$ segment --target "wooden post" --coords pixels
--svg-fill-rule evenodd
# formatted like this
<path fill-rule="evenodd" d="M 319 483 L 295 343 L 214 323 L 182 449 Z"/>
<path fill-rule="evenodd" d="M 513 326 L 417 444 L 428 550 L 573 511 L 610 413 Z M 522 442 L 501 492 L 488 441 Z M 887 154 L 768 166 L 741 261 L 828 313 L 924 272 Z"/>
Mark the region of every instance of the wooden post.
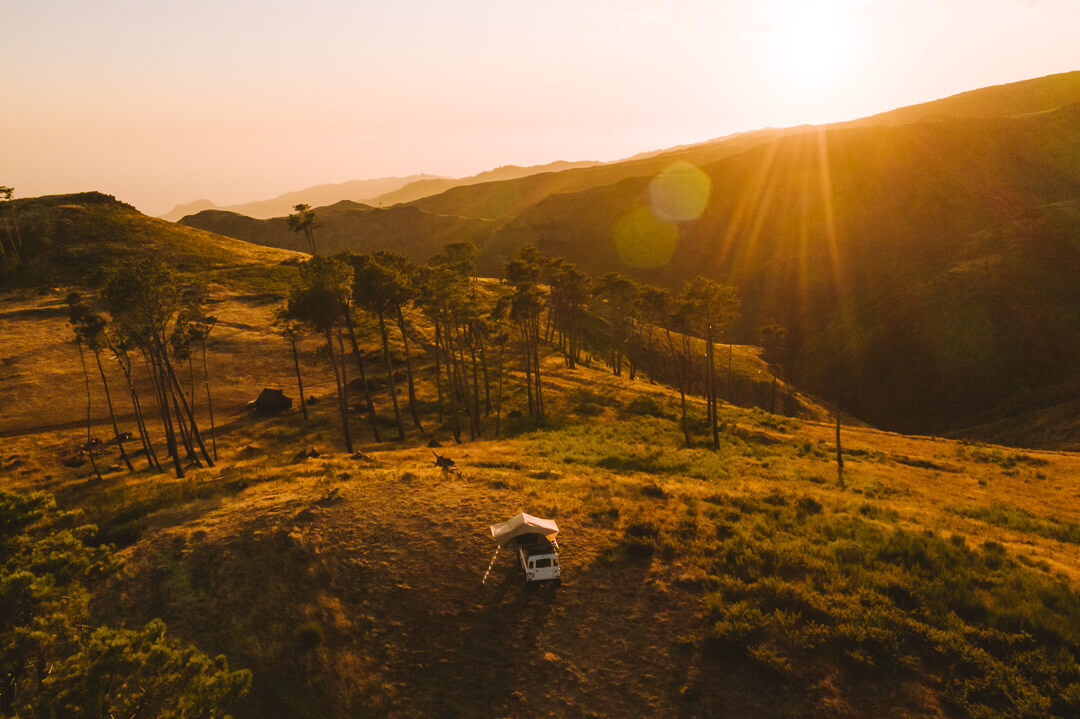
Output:
<path fill-rule="evenodd" d="M 836 453 L 838 476 L 838 482 L 841 489 L 845 489 L 845 485 L 843 473 L 843 466 L 844 464 L 842 452 L 840 432 L 840 419 L 837 415 L 836 420 Z"/>

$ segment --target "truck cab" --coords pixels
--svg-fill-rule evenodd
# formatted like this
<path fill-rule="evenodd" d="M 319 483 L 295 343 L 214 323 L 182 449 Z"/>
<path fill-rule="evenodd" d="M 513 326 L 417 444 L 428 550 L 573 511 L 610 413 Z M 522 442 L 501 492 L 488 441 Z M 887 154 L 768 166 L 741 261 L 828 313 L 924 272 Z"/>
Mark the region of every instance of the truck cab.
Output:
<path fill-rule="evenodd" d="M 561 572 L 557 545 L 543 536 L 536 534 L 531 534 L 518 537 L 518 554 L 521 565 L 528 583 L 544 581 L 554 581 L 561 584 Z"/>

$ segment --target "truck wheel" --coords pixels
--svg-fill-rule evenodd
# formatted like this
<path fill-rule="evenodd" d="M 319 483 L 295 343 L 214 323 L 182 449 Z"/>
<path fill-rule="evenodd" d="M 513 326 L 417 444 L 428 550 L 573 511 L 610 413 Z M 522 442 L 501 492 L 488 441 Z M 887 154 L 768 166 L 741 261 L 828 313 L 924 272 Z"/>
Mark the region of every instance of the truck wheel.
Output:
<path fill-rule="evenodd" d="M 554 580 L 553 584 L 555 588 L 560 588 L 562 583 L 562 582 L 561 578 L 559 578 Z"/>

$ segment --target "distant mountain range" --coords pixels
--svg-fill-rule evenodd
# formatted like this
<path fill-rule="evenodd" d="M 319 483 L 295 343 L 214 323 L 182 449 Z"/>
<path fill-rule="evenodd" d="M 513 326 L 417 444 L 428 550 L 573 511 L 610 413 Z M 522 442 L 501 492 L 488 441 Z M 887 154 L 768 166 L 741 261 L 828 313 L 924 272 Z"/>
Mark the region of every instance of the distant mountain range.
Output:
<path fill-rule="evenodd" d="M 220 210 L 233 212 L 257 218 L 267 218 L 288 215 L 294 206 L 301 203 L 317 206 L 329 205 L 344 200 L 361 201 L 371 201 L 381 195 L 404 187 L 413 183 L 442 179 L 435 175 L 418 174 L 405 177 L 391 177 L 363 180 L 355 180 L 342 183 L 318 185 L 301 190 L 287 193 L 265 200 L 220 207 L 211 201 L 203 199 L 179 205 L 160 217 L 165 220 L 176 221 L 187 215 L 206 210 Z"/>
<path fill-rule="evenodd" d="M 617 271 L 672 288 L 699 273 L 737 286 L 744 314 L 731 339 L 755 343 L 761 324 L 779 322 L 790 330 L 789 351 L 782 371 L 790 381 L 881 427 L 923 433 L 959 433 L 1034 446 L 1075 447 L 1080 425 L 1080 92 L 1080 73 L 1070 73 L 968 93 L 847 123 L 758 131 L 610 163 L 458 185 L 440 193 L 381 208 L 347 200 L 317 207 L 319 251 L 394 249 L 422 262 L 447 242 L 468 241 L 479 247 L 482 273 L 500 274 L 505 260 L 529 243 L 594 275 Z M 184 217 L 180 226 L 146 217 L 106 196 L 91 194 L 18 200 L 15 205 L 30 259 L 14 286 L 90 280 L 110 261 L 149 249 L 183 268 L 218 266 L 226 273 L 240 254 L 264 252 L 246 242 L 293 250 L 305 249 L 284 218 L 259 219 L 228 211 L 206 210 Z"/>
<path fill-rule="evenodd" d="M 469 192 L 429 202 L 430 209 L 441 211 L 447 205 L 473 205 L 472 211 L 487 217 L 501 217 L 520 209 L 553 192 L 583 189 L 626 175 L 626 169 L 647 174 L 651 165 L 682 154 L 693 156 L 695 160 L 718 159 L 709 150 L 725 155 L 740 147 L 789 130 L 764 130 L 733 135 L 700 143 L 641 153 L 621 162 L 612 163 L 559 161 L 537 166 L 509 165 L 461 178 L 422 174 L 318 185 L 265 200 L 220 207 L 206 198 L 179 205 L 159 217 L 173 222 L 205 210 L 222 210 L 260 219 L 284 216 L 299 202 L 318 207 L 346 200 L 382 207 L 435 197 L 455 188 L 547 175 L 561 176 L 536 179 L 518 186 L 523 192 L 518 199 L 502 202 L 506 207 L 493 208 L 490 203 L 478 206 L 467 199 Z M 1079 71 L 981 89 L 930 102 L 902 108 L 846 123 L 840 123 L 832 127 L 897 124 L 937 119 L 956 119 L 1015 115 L 1042 111 L 1080 100 Z M 607 167 L 590 173 L 564 175 L 567 171 L 593 168 Z"/>
<path fill-rule="evenodd" d="M 483 247 L 497 224 L 485 219 L 436 215 L 410 205 L 397 205 L 385 209 L 349 201 L 342 201 L 316 210 L 318 226 L 314 234 L 318 252 L 332 253 L 347 249 L 362 252 L 378 249 L 395 249 L 417 261 L 425 261 L 449 242 L 468 242 Z M 305 252 L 308 248 L 304 239 L 288 229 L 287 218 L 258 219 L 223 210 L 205 210 L 181 219 L 181 224 L 257 244 Z"/>
<path fill-rule="evenodd" d="M 597 162 L 571 162 L 559 161 L 543 165 L 526 167 L 509 165 L 461 178 L 452 178 L 428 174 L 349 181 L 342 183 L 318 185 L 265 200 L 226 206 L 218 206 L 210 200 L 202 199 L 179 205 L 160 217 L 170 221 L 177 221 L 186 216 L 206 210 L 222 210 L 261 219 L 284 216 L 292 212 L 295 205 L 302 203 L 315 207 L 329 205 L 346 200 L 376 206 L 386 206 L 407 202 L 443 192 L 451 188 L 486 182 L 514 179 L 542 173 L 558 172 L 570 169 L 595 166 Z"/>

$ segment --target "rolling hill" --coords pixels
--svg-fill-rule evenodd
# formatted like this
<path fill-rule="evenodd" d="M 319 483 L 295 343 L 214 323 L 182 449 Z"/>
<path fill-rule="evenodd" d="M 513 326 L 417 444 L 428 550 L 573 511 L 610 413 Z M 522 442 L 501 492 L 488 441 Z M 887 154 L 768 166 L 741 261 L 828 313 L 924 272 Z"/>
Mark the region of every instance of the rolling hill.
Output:
<path fill-rule="evenodd" d="M 409 202 L 425 197 L 441 193 L 453 188 L 489 182 L 506 181 L 546 173 L 555 173 L 574 169 L 594 166 L 601 163 L 584 161 L 580 162 L 559 161 L 537 166 L 526 166 L 508 165 L 462 178 L 422 178 L 407 184 L 400 188 L 386 192 L 374 198 L 371 204 L 383 206 Z"/>
<path fill-rule="evenodd" d="M 1080 71 L 982 89 L 848 123 L 746 133 L 614 163 L 457 187 L 401 205 L 423 212 L 411 218 L 433 223 L 426 214 L 487 220 L 474 242 L 481 250 L 481 272 L 494 275 L 521 246 L 532 243 L 548 256 L 563 257 L 596 275 L 616 270 L 672 287 L 698 272 L 738 285 L 745 310 L 738 341 L 754 342 L 761 323 L 780 321 L 791 330 L 790 372 L 801 383 L 877 426 L 937 434 L 1007 420 L 1020 397 L 1076 383 L 1080 361 L 1080 297 L 1076 288 L 1080 167 Z M 705 181 L 706 197 L 696 217 L 657 217 L 653 182 L 671 167 L 658 192 L 668 199 L 694 193 L 678 183 Z M 354 224 L 342 241 L 365 248 L 398 246 L 407 230 L 379 237 L 363 224 Z M 289 247 L 279 235 L 245 233 L 244 240 Z M 1005 421 L 1019 443 L 1031 444 L 1033 434 Z M 221 224 L 198 225 L 238 237 L 240 232 Z M 1009 441 L 1007 434 L 997 430 L 994 441 Z"/>
<path fill-rule="evenodd" d="M 0 289 L 32 288 L 60 284 L 94 284 L 108 267 L 125 258 L 152 255 L 159 257 L 181 273 L 237 278 L 255 268 L 265 268 L 295 258 L 295 253 L 253 244 L 144 215 L 131 206 L 99 192 L 18 199 L 13 203 L 23 242 L 25 263 L 8 275 L 0 275 Z"/>
<path fill-rule="evenodd" d="M 484 246 L 495 226 L 492 222 L 480 219 L 432 214 L 416 207 L 404 205 L 381 209 L 349 201 L 342 201 L 330 206 L 316 208 L 318 226 L 315 232 L 316 245 L 320 252 L 334 253 L 346 249 L 362 252 L 378 249 L 395 250 L 417 261 L 425 261 L 449 242 L 469 242 L 479 247 Z M 287 217 L 262 220 L 219 210 L 206 210 L 183 218 L 179 225 L 197 228 L 257 244 L 302 251 L 307 251 L 306 240 L 288 229 Z"/>
<path fill-rule="evenodd" d="M 507 418 L 497 439 L 487 416 L 484 439 L 457 446 L 427 406 L 425 432 L 411 430 L 406 442 L 373 442 L 354 412 L 361 453 L 342 453 L 326 363 L 306 341 L 301 365 L 320 396 L 306 422 L 296 410 L 271 418 L 254 416 L 238 402 L 218 402 L 220 459 L 214 467 L 192 467 L 186 479 L 121 469 L 112 442 L 98 450 L 106 479 L 95 482 L 88 466 L 65 466 L 86 435 L 74 426 L 6 437 L 0 476 L 3 491 L 48 492 L 97 528 L 88 540 L 123 557 L 123 571 L 95 579 L 90 616 L 97 622 L 137 628 L 155 617 L 167 621 L 169 634 L 253 673 L 251 691 L 228 710 L 237 717 L 331 717 L 444 714 L 451 705 L 456 716 L 538 715 L 791 716 L 900 717 L 1007 715 L 1073 716 L 1080 704 L 1069 687 L 1080 678 L 1079 514 L 1073 501 L 1080 462 L 1075 454 L 1012 451 L 973 443 L 907 437 L 863 427 L 844 426 L 845 481 L 837 483 L 832 424 L 722 405 L 720 449 L 681 446 L 676 393 L 662 385 L 616 377 L 602 367 L 570 369 L 546 350 L 544 364 L 552 422 L 537 430 L 525 417 Z M 218 297 L 222 326 L 213 341 L 214 393 L 220 400 L 241 384 L 288 383 L 287 347 L 265 329 L 269 308 L 236 297 Z M 558 520 L 562 587 L 526 587 L 512 557 L 501 554 L 482 583 L 493 549 L 486 527 L 522 510 Z M 78 357 L 50 327 L 63 319 L 23 312 L 0 318 L 0 328 L 25 325 L 50 365 L 78 383 Z M 523 373 L 508 366 L 506 406 L 523 414 L 527 404 Z M 433 468 L 429 440 L 445 442 L 434 450 L 457 461 L 454 473 Z M 695 397 L 690 406 L 695 427 L 704 427 L 705 406 Z M 379 343 L 373 330 L 362 339 L 369 349 Z M 83 408 L 57 402 L 75 418 Z"/>
<path fill-rule="evenodd" d="M 1080 350 L 1080 294 L 1077 289 L 1080 195 L 1080 104 L 1024 118 L 943 121 L 888 127 L 807 130 L 701 168 L 712 193 L 699 219 L 676 224 L 657 220 L 649 207 L 652 177 L 633 178 L 584 192 L 551 196 L 503 225 L 483 251 L 482 269 L 493 270 L 525 243 L 598 274 L 616 269 L 672 286 L 699 272 L 738 286 L 745 308 L 740 337 L 752 337 L 760 324 L 779 320 L 792 331 L 792 370 L 802 382 L 876 425 L 926 432 L 943 432 L 1021 390 L 1057 384 L 1075 376 Z M 619 234 L 632 219 L 629 240 Z M 643 260 L 633 253 L 648 248 Z"/>
<path fill-rule="evenodd" d="M 220 207 L 205 199 L 179 205 L 160 217 L 165 220 L 176 221 L 185 216 L 205 210 L 219 210 L 241 214 L 256 218 L 267 218 L 288 215 L 296 204 L 304 203 L 313 206 L 330 205 L 341 201 L 370 202 L 378 196 L 418 182 L 424 182 L 443 179 L 436 175 L 419 174 L 405 177 L 390 177 L 319 185 L 283 194 L 270 199 Z"/>
<path fill-rule="evenodd" d="M 436 213 L 503 219 L 511 218 L 549 195 L 580 191 L 630 178 L 657 174 L 672 163 L 680 160 L 703 166 L 776 138 L 805 131 L 805 127 L 766 129 L 741 133 L 706 142 L 646 153 L 621 162 L 530 176 L 505 182 L 476 184 L 425 197 L 414 201 L 417 206 Z M 939 100 L 894 110 L 847 123 L 838 123 L 828 127 L 839 128 L 850 126 L 884 126 L 936 119 L 944 120 L 989 117 L 1008 117 L 1046 111 L 1080 101 L 1080 71 L 974 90 Z"/>
<path fill-rule="evenodd" d="M 933 120 L 1010 117 L 1047 111 L 1080 102 L 1080 70 L 978 89 L 936 100 L 900 108 L 846 123 L 839 126 L 892 125 Z"/>
<path fill-rule="evenodd" d="M 344 453 L 334 396 L 335 374 L 315 337 L 301 337 L 297 365 L 314 403 L 267 418 L 244 406 L 261 387 L 295 387 L 293 357 L 270 323 L 283 296 L 248 288 L 274 285 L 298 256 L 155 220 L 101 194 L 20 200 L 47 281 L 0 295 L 0 536 L 11 545 L 13 498 L 49 492 L 63 511 L 56 527 L 34 526 L 41 548 L 81 546 L 123 561 L 95 570 L 69 611 L 85 634 L 87 625 L 135 629 L 163 619 L 171 637 L 253 673 L 250 691 L 223 709 L 238 717 L 430 716 L 551 715 L 942 717 L 947 716 L 1075 716 L 1080 709 L 1080 512 L 1075 505 L 1080 456 L 1064 452 L 1024 452 L 967 441 L 911 436 L 829 421 L 826 409 L 796 392 L 793 417 L 720 403 L 717 447 L 710 446 L 704 401 L 690 396 L 691 447 L 682 440 L 679 393 L 656 378 L 616 376 L 597 359 L 570 370 L 552 343 L 539 348 L 548 421 L 538 427 L 527 414 L 531 391 L 514 340 L 509 345 L 495 412 L 482 412 L 476 371 L 478 439 L 456 445 L 434 376 L 433 327 L 419 312 L 409 314 L 423 425 L 390 442 L 390 400 L 385 385 L 373 385 L 384 441 L 375 441 L 358 402 L 347 415 L 360 451 Z M 121 256 L 152 253 L 211 283 L 208 309 L 218 320 L 208 342 L 217 427 L 215 464 L 191 463 L 183 479 L 151 470 L 139 455 L 133 473 L 123 469 L 95 378 L 89 430 L 78 351 L 69 343 L 63 283 Z M 487 526 L 522 511 L 556 519 L 560 528 L 561 587 L 529 587 L 507 551 L 494 558 Z M 821 179 L 816 160 L 802 177 L 794 170 L 820 147 L 815 136 L 783 138 L 772 161 L 786 180 L 762 185 L 774 198 Z M 1058 202 L 1046 216 L 1022 217 L 981 238 L 1006 256 L 1017 237 L 1027 243 L 1050 214 L 1071 223 L 1071 204 Z M 838 169 L 832 185 L 838 194 L 877 135 L 828 138 Z M 740 168 L 761 169 L 754 150 L 707 167 L 715 191 L 727 176 L 741 188 Z M 891 152 L 906 159 L 919 146 L 932 156 L 937 147 L 914 126 L 896 129 Z M 749 381 L 772 373 L 752 347 L 736 347 L 735 366 Z M 642 186 L 624 181 L 576 211 L 641 198 Z M 360 351 L 373 359 L 382 350 L 377 324 L 369 319 L 358 324 Z M 79 570 L 44 552 L 29 568 L 47 575 Z M 1028 157 L 1024 132 L 1007 122 L 1009 146 Z M 992 270 L 996 263 L 967 257 L 959 273 Z M 136 427 L 120 394 L 119 432 Z M 979 188 L 999 204 L 1014 178 L 999 186 Z M 433 467 L 432 451 L 455 460 L 453 472 Z M 794 220 L 781 215 L 774 226 L 762 221 L 760 239 Z M 191 388 L 200 424 L 208 417 L 202 394 Z M 105 478 L 96 480 L 82 448 L 93 452 Z M 975 135 L 984 139 L 1002 128 L 979 121 Z M 390 361 L 401 365 L 403 345 L 393 336 Z M 954 179 L 946 163 L 936 168 L 946 190 Z M 114 387 L 123 386 L 117 367 L 105 356 Z M 155 418 L 148 432 L 161 449 L 162 432 Z M 491 283 L 477 281 L 473 298 L 485 295 Z"/>

